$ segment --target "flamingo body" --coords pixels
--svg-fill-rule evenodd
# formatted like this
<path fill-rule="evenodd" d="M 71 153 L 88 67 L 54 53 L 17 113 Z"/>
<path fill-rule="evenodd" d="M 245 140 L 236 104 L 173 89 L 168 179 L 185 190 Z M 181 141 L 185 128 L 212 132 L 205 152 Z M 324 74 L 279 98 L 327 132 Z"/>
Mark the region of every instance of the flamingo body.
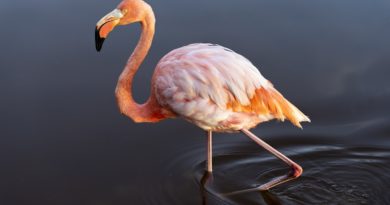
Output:
<path fill-rule="evenodd" d="M 151 6 L 142 0 L 123 0 L 115 9 L 103 17 L 96 25 L 95 34 L 96 48 L 99 52 L 105 39 L 115 26 L 140 22 L 142 32 L 138 43 L 128 61 L 119 78 L 115 92 L 120 112 L 136 122 L 157 122 L 164 119 L 174 117 L 182 117 L 207 131 L 207 155 L 206 172 L 212 172 L 212 131 L 227 132 L 241 131 L 255 142 L 288 165 L 292 170 L 288 173 L 274 179 L 258 187 L 240 191 L 235 193 L 257 190 L 266 190 L 300 176 L 303 170 L 299 165 L 253 134 L 248 130 L 262 122 L 274 119 L 283 120 L 288 119 L 296 126 L 301 127 L 300 122 L 311 120 L 279 93 L 268 80 L 264 78 L 255 66 L 247 59 L 231 50 L 218 45 L 201 43 L 188 45 L 174 50 L 165 55 L 158 63 L 152 78 L 151 93 L 147 101 L 141 104 L 135 102 L 132 93 L 132 86 L 134 77 L 148 53 L 151 46 L 155 30 L 155 17 Z"/>
<path fill-rule="evenodd" d="M 254 65 L 244 57 L 227 48 L 213 44 L 197 43 L 199 44 L 192 44 L 174 50 L 170 52 L 161 59 L 156 68 L 152 81 L 152 91 L 156 97 L 158 104 L 165 110 L 170 111 L 179 116 L 195 124 L 205 130 L 209 130 L 223 132 L 237 131 L 243 129 L 249 129 L 262 122 L 270 120 L 275 118 L 281 120 L 288 119 L 295 125 L 300 126 L 300 121 L 309 121 L 309 118 L 300 111 L 280 94 L 267 79 L 265 79 Z"/>

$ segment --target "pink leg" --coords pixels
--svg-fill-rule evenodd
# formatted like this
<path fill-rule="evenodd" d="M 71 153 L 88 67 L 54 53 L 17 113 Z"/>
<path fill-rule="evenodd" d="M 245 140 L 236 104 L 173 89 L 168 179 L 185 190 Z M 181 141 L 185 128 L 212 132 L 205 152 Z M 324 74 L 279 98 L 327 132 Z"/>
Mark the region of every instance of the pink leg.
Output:
<path fill-rule="evenodd" d="M 213 131 L 209 130 L 207 132 L 207 158 L 206 167 L 206 171 L 211 173 L 212 171 L 212 132 Z"/>
<path fill-rule="evenodd" d="M 264 191 L 281 184 L 296 178 L 300 176 L 302 174 L 303 170 L 299 165 L 278 151 L 249 131 L 250 130 L 243 129 L 242 132 L 258 144 L 264 148 L 272 154 L 286 163 L 291 169 L 291 171 L 285 175 L 276 178 L 258 187 L 229 193 L 229 195 L 234 194 L 242 193 L 252 191 Z"/>

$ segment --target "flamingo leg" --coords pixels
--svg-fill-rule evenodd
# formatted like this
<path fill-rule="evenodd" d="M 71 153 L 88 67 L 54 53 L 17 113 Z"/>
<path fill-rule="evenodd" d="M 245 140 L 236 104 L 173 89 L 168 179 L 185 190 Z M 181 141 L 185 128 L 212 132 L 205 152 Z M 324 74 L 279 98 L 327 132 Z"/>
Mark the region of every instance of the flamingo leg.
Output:
<path fill-rule="evenodd" d="M 213 131 L 209 130 L 207 132 L 207 158 L 206 167 L 206 171 L 210 173 L 212 172 L 212 132 Z"/>
<path fill-rule="evenodd" d="M 240 130 L 251 139 L 275 156 L 280 159 L 288 165 L 291 169 L 291 171 L 285 175 L 275 178 L 272 180 L 258 187 L 229 193 L 229 195 L 253 191 L 264 191 L 281 184 L 296 178 L 300 176 L 302 174 L 303 170 L 300 165 L 299 165 L 281 153 L 259 138 L 251 132 L 248 130 L 244 129 Z"/>

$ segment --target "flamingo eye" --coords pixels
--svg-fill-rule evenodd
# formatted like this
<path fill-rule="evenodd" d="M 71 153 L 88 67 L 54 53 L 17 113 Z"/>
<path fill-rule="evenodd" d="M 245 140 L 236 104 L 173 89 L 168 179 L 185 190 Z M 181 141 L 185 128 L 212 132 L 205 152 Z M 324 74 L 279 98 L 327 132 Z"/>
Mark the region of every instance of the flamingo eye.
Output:
<path fill-rule="evenodd" d="M 127 9 L 123 9 L 122 11 L 121 9 L 121 13 L 124 15 L 126 15 L 128 10 Z"/>

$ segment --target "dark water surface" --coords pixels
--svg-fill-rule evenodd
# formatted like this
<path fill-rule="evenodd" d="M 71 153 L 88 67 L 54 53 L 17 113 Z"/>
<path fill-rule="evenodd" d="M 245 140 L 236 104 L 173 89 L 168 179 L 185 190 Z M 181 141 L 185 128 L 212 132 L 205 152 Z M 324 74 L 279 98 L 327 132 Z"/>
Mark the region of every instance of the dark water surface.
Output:
<path fill-rule="evenodd" d="M 205 133 L 189 123 L 179 120 L 169 120 L 156 124 L 136 124 L 119 114 L 113 94 L 117 78 L 139 37 L 139 25 L 117 28 L 106 41 L 102 53 L 96 53 L 94 46 L 94 26 L 99 18 L 114 8 L 118 1 L 70 0 L 66 1 L 56 0 L 18 1 L 2 0 L 0 4 L 0 92 L 0 204 L 9 205 L 36 204 L 130 205 L 147 204 L 169 205 L 216 204 L 390 204 L 390 197 L 387 193 L 390 188 L 390 80 L 390 4 L 388 0 L 299 0 L 201 0 L 197 1 L 183 0 L 147 1 L 153 6 L 157 19 L 156 37 L 151 51 L 134 82 L 134 96 L 140 103 L 148 98 L 150 79 L 155 65 L 164 54 L 173 49 L 194 42 L 209 42 L 221 44 L 242 54 L 252 61 L 277 88 L 312 119 L 312 123 L 306 123 L 302 131 L 288 123 L 271 122 L 257 127 L 253 132 L 303 166 L 304 172 L 302 177 L 266 192 L 253 192 L 226 197 L 223 193 L 257 186 L 288 171 L 284 165 L 241 134 L 216 134 L 214 138 L 214 173 L 210 176 L 204 176 L 205 144 Z"/>
<path fill-rule="evenodd" d="M 214 173 L 210 175 L 204 172 L 205 163 L 203 158 L 204 146 L 193 147 L 185 154 L 179 154 L 166 164 L 165 169 L 161 170 L 163 176 L 170 176 L 161 180 L 157 186 L 148 191 L 161 194 L 154 199 L 148 198 L 144 201 L 153 204 L 163 203 L 170 204 L 271 204 L 275 205 L 280 204 L 390 204 L 390 197 L 383 192 L 390 189 L 390 150 L 388 146 L 383 146 L 388 135 L 388 127 L 381 123 L 389 121 L 377 120 L 376 124 L 381 126 L 371 127 L 368 122 L 361 122 L 337 127 L 333 126 L 322 127 L 330 131 L 338 131 L 340 128 L 357 128 L 355 131 L 345 135 L 316 136 L 311 130 L 306 134 L 299 137 L 281 133 L 269 140 L 271 144 L 275 144 L 280 150 L 290 156 L 304 167 L 304 173 L 300 178 L 265 192 L 252 192 L 230 196 L 225 193 L 256 187 L 268 181 L 274 177 L 281 176 L 289 171 L 288 167 L 249 141 L 240 143 L 229 141 L 220 141 L 214 149 L 218 153 L 214 160 Z M 368 140 L 358 137 L 363 133 L 368 134 L 373 142 L 381 143 L 361 144 L 360 140 Z M 340 144 L 342 140 L 355 141 L 345 145 Z M 382 130 L 382 133 L 371 133 L 371 129 Z M 191 196 L 191 201 L 189 193 L 198 193 L 198 197 Z M 367 126 L 363 130 L 357 127 Z M 190 182 L 193 184 L 182 186 Z M 196 190 L 199 186 L 201 190 Z"/>

